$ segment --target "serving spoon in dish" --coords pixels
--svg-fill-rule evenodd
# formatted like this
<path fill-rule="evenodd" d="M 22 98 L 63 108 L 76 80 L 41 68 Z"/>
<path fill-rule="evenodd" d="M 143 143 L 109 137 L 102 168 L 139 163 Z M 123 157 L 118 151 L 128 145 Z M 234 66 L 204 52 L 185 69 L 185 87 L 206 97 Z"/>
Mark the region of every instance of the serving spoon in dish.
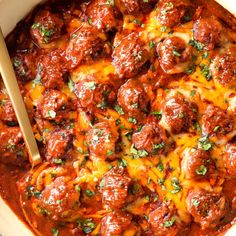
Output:
<path fill-rule="evenodd" d="M 11 101 L 18 121 L 19 125 L 21 129 L 26 146 L 28 150 L 29 155 L 29 159 L 33 168 L 41 162 L 41 158 L 33 132 L 26 108 L 17 82 L 15 74 L 9 54 L 6 45 L 3 34 L 0 27 L 0 72 L 4 83 Z"/>

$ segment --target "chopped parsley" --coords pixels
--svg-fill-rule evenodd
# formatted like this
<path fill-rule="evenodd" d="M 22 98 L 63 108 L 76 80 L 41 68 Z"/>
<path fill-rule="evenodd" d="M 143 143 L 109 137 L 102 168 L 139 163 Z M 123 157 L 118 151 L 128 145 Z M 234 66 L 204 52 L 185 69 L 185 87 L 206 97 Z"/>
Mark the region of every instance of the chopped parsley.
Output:
<path fill-rule="evenodd" d="M 169 221 L 165 221 L 164 223 L 164 227 L 168 228 L 174 225 L 175 221 L 175 219 L 173 216 Z"/>
<path fill-rule="evenodd" d="M 123 167 L 127 167 L 128 164 L 126 160 L 124 159 L 122 159 L 118 161 L 118 165 Z"/>
<path fill-rule="evenodd" d="M 192 96 L 192 97 L 196 94 L 196 90 L 191 90 L 190 92 L 190 96 Z"/>
<path fill-rule="evenodd" d="M 154 41 L 150 41 L 149 46 L 150 50 L 151 49 L 155 47 L 155 42 Z"/>
<path fill-rule="evenodd" d="M 182 190 L 182 186 L 181 188 L 179 181 L 176 177 L 174 177 L 171 179 L 171 183 L 174 189 L 172 190 L 171 191 L 172 194 L 175 194 L 181 191 Z"/>
<path fill-rule="evenodd" d="M 90 18 L 88 18 L 87 22 L 88 20 L 88 24 L 92 25 L 92 19 Z"/>
<path fill-rule="evenodd" d="M 208 82 L 210 80 L 212 76 L 210 70 L 208 66 L 204 64 L 200 64 L 201 73 L 207 80 Z"/>
<path fill-rule="evenodd" d="M 96 194 L 94 192 L 89 189 L 85 189 L 87 190 L 85 191 L 87 196 L 90 197 L 92 197 Z"/>
<path fill-rule="evenodd" d="M 52 230 L 53 236 L 59 236 L 59 230 L 56 228 L 52 228 Z"/>
<path fill-rule="evenodd" d="M 118 126 L 121 122 L 121 120 L 120 119 L 116 119 L 115 124 L 116 122 L 116 126 Z"/>
<path fill-rule="evenodd" d="M 53 159 L 53 163 L 56 164 L 60 164 L 61 165 L 65 164 L 65 160 L 61 159 Z"/>
<path fill-rule="evenodd" d="M 45 42 L 48 43 L 50 39 L 53 36 L 54 32 L 55 34 L 54 29 L 48 29 L 43 25 L 42 25 L 39 23 L 35 23 L 32 25 L 32 29 L 39 29 L 40 32 L 43 37 Z"/>
<path fill-rule="evenodd" d="M 199 52 L 203 51 L 205 45 L 200 42 L 199 42 L 195 40 L 190 39 L 192 40 L 189 41 L 189 45 L 194 47 L 195 48 L 199 51 L 201 51 Z"/>
<path fill-rule="evenodd" d="M 198 140 L 198 144 L 199 148 L 203 149 L 204 151 L 208 151 L 208 150 L 212 149 L 213 145 L 210 141 L 208 137 L 209 136 L 205 136 L 203 137 Z"/>
<path fill-rule="evenodd" d="M 208 171 L 206 166 L 202 165 L 198 168 L 200 169 L 196 169 L 196 174 L 200 175 L 204 175 L 202 176 L 206 175 L 207 171 Z"/>
<path fill-rule="evenodd" d="M 108 150 L 107 153 L 108 157 L 109 156 L 113 155 L 113 151 L 112 150 Z"/>
<path fill-rule="evenodd" d="M 124 111 L 123 111 L 122 107 L 121 107 L 118 105 L 117 104 L 114 108 L 120 115 L 124 115 Z"/>
<path fill-rule="evenodd" d="M 133 23 L 143 28 L 144 26 L 144 25 L 139 19 L 136 19 L 132 20 L 132 22 Z"/>
<path fill-rule="evenodd" d="M 27 188 L 28 192 L 27 191 L 27 196 L 29 199 L 34 196 L 34 197 L 38 198 L 41 194 L 41 192 L 36 189 L 32 186 L 28 186 Z"/>
<path fill-rule="evenodd" d="M 164 168 L 164 166 L 162 162 L 160 162 L 158 163 L 156 168 L 161 172 L 163 172 Z"/>
<path fill-rule="evenodd" d="M 192 64 L 194 65 L 192 65 L 185 71 L 188 75 L 193 74 L 196 70 L 196 65 Z"/>
<path fill-rule="evenodd" d="M 202 57 L 203 59 L 207 59 L 209 56 L 209 52 L 204 52 L 202 55 Z"/>
<path fill-rule="evenodd" d="M 158 150 L 162 149 L 166 146 L 164 142 L 162 142 L 158 144 L 154 144 L 153 147 L 154 150 Z"/>
<path fill-rule="evenodd" d="M 135 124 L 137 124 L 137 120 L 135 118 L 131 117 L 129 117 L 128 120 L 128 122 Z"/>
<path fill-rule="evenodd" d="M 198 207 L 200 203 L 200 201 L 196 199 L 192 199 L 192 204 L 196 207 Z"/>
<path fill-rule="evenodd" d="M 181 56 L 181 52 L 180 54 L 175 48 L 173 51 L 173 55 L 177 57 L 180 57 Z"/>
<path fill-rule="evenodd" d="M 106 0 L 106 4 L 110 6 L 114 6 L 115 4 L 114 0 Z"/>
<path fill-rule="evenodd" d="M 48 113 L 49 117 L 54 118 L 56 117 L 56 112 L 52 110 L 49 110 Z"/>
<path fill-rule="evenodd" d="M 74 82 L 70 79 L 69 78 L 68 85 L 68 86 L 71 92 L 75 91 L 74 90 Z"/>
<path fill-rule="evenodd" d="M 145 157 L 148 156 L 148 152 L 147 151 L 143 149 L 144 150 L 137 150 L 134 146 L 133 144 L 130 149 L 130 153 L 133 154 L 134 158 L 137 159 L 141 157 Z"/>
<path fill-rule="evenodd" d="M 96 228 L 96 224 L 91 220 L 93 219 L 87 219 L 83 220 L 77 220 L 78 228 L 82 230 L 84 233 L 89 234 Z"/>
<path fill-rule="evenodd" d="M 150 113 L 153 115 L 154 115 L 159 119 L 161 119 L 162 115 L 162 111 L 154 111 Z"/>
<path fill-rule="evenodd" d="M 161 26 L 160 29 L 161 32 L 165 32 L 167 30 L 167 26 Z"/>

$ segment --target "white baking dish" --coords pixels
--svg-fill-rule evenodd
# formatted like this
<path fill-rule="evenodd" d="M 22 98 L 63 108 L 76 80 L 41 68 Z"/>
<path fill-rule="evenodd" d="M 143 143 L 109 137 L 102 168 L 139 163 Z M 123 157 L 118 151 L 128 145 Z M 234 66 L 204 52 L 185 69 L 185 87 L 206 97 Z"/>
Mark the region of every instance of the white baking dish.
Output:
<path fill-rule="evenodd" d="M 2 29 L 5 36 L 15 27 L 16 23 L 20 21 L 34 6 L 38 4 L 42 0 L 0 0 L 0 25 Z M 0 236 L 32 236 L 34 235 L 26 225 L 18 219 L 18 218 L 5 203 L 0 196 Z M 226 7 L 230 11 L 235 13 L 234 15 L 236 16 L 236 4 L 235 0 L 216 0 L 220 3 Z M 236 236 L 236 226 L 234 226 L 224 235 L 231 236 Z M 204 0 L 207 1 L 209 0 Z"/>

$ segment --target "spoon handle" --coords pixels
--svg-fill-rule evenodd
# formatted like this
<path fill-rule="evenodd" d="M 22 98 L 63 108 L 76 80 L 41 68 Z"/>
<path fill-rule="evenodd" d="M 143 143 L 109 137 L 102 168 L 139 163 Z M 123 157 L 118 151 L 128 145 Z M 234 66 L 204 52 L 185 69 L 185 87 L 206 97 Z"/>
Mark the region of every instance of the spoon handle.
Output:
<path fill-rule="evenodd" d="M 23 135 L 26 146 L 28 150 L 30 162 L 33 167 L 40 163 L 41 159 L 40 155 L 34 135 L 32 129 L 30 121 L 26 109 L 16 78 L 12 64 L 5 42 L 1 28 L 0 29 L 0 72 L 6 88 L 14 109 L 15 113 Z"/>

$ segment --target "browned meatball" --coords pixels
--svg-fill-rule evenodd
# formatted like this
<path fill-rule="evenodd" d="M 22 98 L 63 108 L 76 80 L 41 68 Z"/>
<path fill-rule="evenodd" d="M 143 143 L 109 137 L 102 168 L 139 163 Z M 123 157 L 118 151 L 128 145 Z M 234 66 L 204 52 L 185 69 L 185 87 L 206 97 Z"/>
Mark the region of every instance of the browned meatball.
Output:
<path fill-rule="evenodd" d="M 57 90 L 47 90 L 41 97 L 38 102 L 37 107 L 37 111 L 40 117 L 41 117 L 48 120 L 54 120 L 58 122 L 68 119 L 69 115 L 69 111 L 74 110 L 75 110 L 75 107 L 67 96 L 67 95 Z"/>
<path fill-rule="evenodd" d="M 152 122 L 152 123 L 145 124 L 139 132 L 135 132 L 132 137 L 132 141 L 136 149 L 140 150 L 144 150 L 152 154 L 163 153 L 167 154 L 166 153 L 172 148 L 173 144 L 173 142 L 169 136 L 169 135 L 165 129 L 156 123 Z"/>
<path fill-rule="evenodd" d="M 74 85 L 76 86 L 75 87 L 75 93 L 78 98 L 79 103 L 79 107 L 83 108 L 92 112 L 97 109 L 101 109 L 102 110 L 106 109 L 106 107 L 112 105 L 116 98 L 116 93 L 114 88 L 112 84 L 106 83 L 98 83 L 94 80 L 84 80 Z"/>
<path fill-rule="evenodd" d="M 204 45 L 204 49 L 209 50 L 211 50 L 215 48 L 220 42 L 221 38 L 222 26 L 220 22 L 214 17 L 209 17 L 207 18 L 202 18 L 198 20 L 194 23 L 193 29 L 194 39 L 200 42 Z"/>
<path fill-rule="evenodd" d="M 208 192 L 204 190 L 195 190 L 197 191 L 192 191 L 188 194 L 187 201 L 187 208 L 189 212 L 193 217 L 194 221 L 199 224 L 203 230 L 210 228 L 214 229 L 227 212 L 228 208 L 228 205 L 225 197 L 217 193 Z"/>
<path fill-rule="evenodd" d="M 123 110 L 124 114 L 130 116 L 130 117 L 139 118 L 141 119 L 148 111 L 149 107 L 149 100 L 148 96 L 144 90 L 143 85 L 138 82 L 135 80 L 131 79 L 121 86 L 118 92 L 117 99 L 119 105 Z"/>
<path fill-rule="evenodd" d="M 163 117 L 165 121 L 170 128 L 172 133 L 178 134 L 177 133 L 183 132 L 190 128 L 197 119 L 197 107 L 195 104 L 188 102 L 182 94 L 178 93 L 173 96 L 167 99 L 164 104 L 162 109 L 163 113 Z"/>
<path fill-rule="evenodd" d="M 158 19 L 163 26 L 172 27 L 173 27 L 181 23 L 191 20 L 194 11 L 193 7 L 188 0 L 163 0 L 159 2 L 157 14 Z"/>
<path fill-rule="evenodd" d="M 109 213 L 104 217 L 103 218 L 101 222 L 101 231 L 100 229 L 101 236 L 115 236 L 122 235 L 123 232 L 127 229 L 131 222 L 132 217 L 130 214 L 116 211 L 112 211 L 114 212 Z"/>
<path fill-rule="evenodd" d="M 170 235 L 173 236 L 177 235 L 179 231 L 179 227 L 177 222 L 176 219 L 177 218 L 176 213 L 174 210 L 169 208 L 167 204 L 163 203 L 158 208 L 150 212 L 149 217 L 149 221 L 150 227 L 152 231 L 154 236 Z"/>
<path fill-rule="evenodd" d="M 64 220 L 71 217 L 78 212 L 80 204 L 79 200 L 80 196 L 79 192 L 75 190 L 73 183 L 69 182 L 65 177 L 58 177 L 42 191 L 39 197 L 34 199 L 33 204 L 35 213 L 39 215 L 43 215 L 47 216 L 55 221 Z"/>
<path fill-rule="evenodd" d="M 1 139 L 0 146 L 0 162 L 7 164 L 17 165 L 21 166 L 25 164 L 28 158 L 27 157 L 27 151 L 26 151 L 24 143 L 22 134 L 19 127 L 12 127 L 2 126 L 0 129 L 0 141 Z"/>
<path fill-rule="evenodd" d="M 46 156 L 47 160 L 51 161 L 52 160 L 53 161 L 60 158 L 65 157 L 65 156 L 68 152 L 68 151 L 72 146 L 73 137 L 73 133 L 72 130 L 66 130 L 64 129 L 58 130 L 57 129 L 51 132 L 50 132 L 46 138 L 47 142 L 47 151 Z"/>
<path fill-rule="evenodd" d="M 211 158 L 209 152 L 200 149 L 190 148 L 192 149 L 189 148 L 184 151 L 181 165 L 182 171 L 184 174 L 186 179 L 204 179 L 209 178 L 210 174 L 214 173 L 215 168 L 215 164 L 213 160 Z"/>
<path fill-rule="evenodd" d="M 140 13 L 140 5 L 139 0 L 120 0 L 118 1 L 119 5 L 119 6 L 121 10 L 124 14 L 129 14 L 129 15 L 131 14 L 136 15 Z"/>
<path fill-rule="evenodd" d="M 0 93 L 0 120 L 4 121 L 5 122 L 10 126 L 15 126 L 17 123 L 17 119 L 11 102 L 7 94 Z"/>
<path fill-rule="evenodd" d="M 54 40 L 60 37 L 61 36 L 62 28 L 64 24 L 60 17 L 58 15 L 54 14 L 47 10 L 41 10 L 36 16 L 34 20 L 34 23 L 31 28 L 31 35 L 34 39 L 40 43 L 49 43 Z"/>
<path fill-rule="evenodd" d="M 115 6 L 114 1 L 100 0 L 93 0 L 95 1 L 91 1 L 86 10 L 86 14 L 91 21 L 91 24 L 100 30 L 108 31 L 112 29 L 117 27 L 119 22 L 116 18 L 117 15 L 119 14 Z"/>
<path fill-rule="evenodd" d="M 107 172 L 104 176 L 100 185 L 102 186 L 102 202 L 103 204 L 106 208 L 117 209 L 123 208 L 128 194 L 128 188 L 131 182 L 131 180 L 127 173 L 123 167 L 114 167 L 114 168 Z"/>
<path fill-rule="evenodd" d="M 17 79 L 24 82 L 26 81 L 33 80 L 36 76 L 36 70 L 37 66 L 38 56 L 36 51 L 31 51 L 27 52 L 19 52 L 13 57 L 12 62 L 16 73 Z"/>
<path fill-rule="evenodd" d="M 236 144 L 234 143 L 228 143 L 226 146 L 225 153 L 224 151 L 223 158 L 225 167 L 229 175 L 230 174 L 232 176 L 236 176 Z"/>
<path fill-rule="evenodd" d="M 188 67 L 190 61 L 191 63 L 191 56 L 190 47 L 186 45 L 186 44 L 181 38 L 177 37 L 169 37 L 171 38 L 167 38 L 157 46 L 157 52 L 159 55 L 159 61 L 162 68 L 167 74 L 174 74 L 184 72 Z"/>
<path fill-rule="evenodd" d="M 212 105 L 208 105 L 206 109 L 203 114 L 202 119 L 202 130 L 204 134 L 214 135 L 221 134 L 226 134 L 233 130 L 233 121 L 230 115 L 224 110 L 219 107 Z"/>
<path fill-rule="evenodd" d="M 66 72 L 66 65 L 65 60 L 63 56 L 63 51 L 59 49 L 55 49 L 48 52 L 49 53 L 42 54 L 42 56 L 40 56 L 39 61 L 37 68 L 37 77 L 40 78 L 40 82 L 47 88 L 53 88 L 51 89 L 60 88 L 64 85 L 64 81 L 63 76 Z"/>
<path fill-rule="evenodd" d="M 235 86 L 236 84 L 236 47 L 231 47 L 222 55 L 217 55 L 213 60 L 210 66 L 210 68 L 213 78 L 219 81 L 222 85 L 226 86 L 227 85 L 231 85 Z"/>
<path fill-rule="evenodd" d="M 96 28 L 89 25 L 84 24 L 72 35 L 68 45 L 66 49 L 66 58 L 70 65 L 70 68 L 73 69 L 84 61 L 93 59 L 97 55 L 102 52 L 103 48 L 103 39 L 99 37 L 100 33 Z"/>
<path fill-rule="evenodd" d="M 107 122 L 102 122 L 95 124 L 89 131 L 87 137 L 87 141 L 89 148 L 89 150 L 91 154 L 104 159 L 114 159 L 115 157 L 115 147 L 119 136 L 115 126 L 114 125 Z"/>
<path fill-rule="evenodd" d="M 129 34 L 121 33 L 123 34 L 117 34 L 114 44 L 114 48 L 112 56 L 113 64 L 115 66 L 116 72 L 119 76 L 120 77 L 125 77 L 129 78 L 135 76 L 141 69 L 148 59 L 148 55 L 147 51 L 144 47 L 144 43 L 140 40 L 137 33 L 133 32 Z"/>

